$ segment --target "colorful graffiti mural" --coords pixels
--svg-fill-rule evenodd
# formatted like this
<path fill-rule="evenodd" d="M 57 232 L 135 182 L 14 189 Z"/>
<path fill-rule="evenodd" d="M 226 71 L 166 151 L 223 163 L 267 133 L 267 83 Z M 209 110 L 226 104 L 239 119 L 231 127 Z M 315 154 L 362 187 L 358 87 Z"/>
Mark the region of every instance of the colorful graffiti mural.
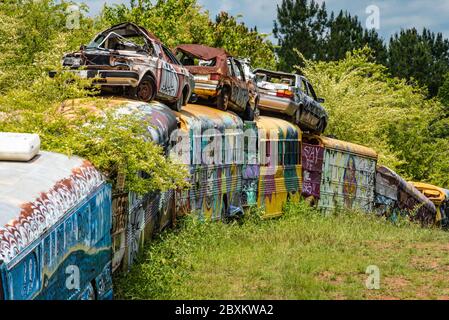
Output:
<path fill-rule="evenodd" d="M 256 121 L 259 139 L 258 143 L 260 160 L 260 177 L 258 187 L 258 198 L 257 205 L 265 210 L 264 218 L 270 218 L 282 215 L 282 210 L 284 205 L 288 200 L 295 201 L 299 201 L 302 187 L 301 146 L 302 133 L 299 127 L 288 122 L 280 119 L 261 116 Z"/>
<path fill-rule="evenodd" d="M 105 299 L 112 297 L 111 260 L 111 236 L 110 232 L 112 224 L 111 203 L 111 187 L 105 183 L 103 176 L 88 162 L 77 157 L 69 158 L 63 155 L 45 152 L 40 152 L 31 162 L 2 162 L 0 168 L 0 253 L 1 260 L 0 274 L 3 285 L 2 296 L 6 299 L 22 300 L 29 299 L 78 299 L 95 297 Z M 75 286 L 66 285 L 69 276 L 75 277 Z"/>
<path fill-rule="evenodd" d="M 426 225 L 433 225 L 436 221 L 436 216 L 437 212 L 434 204 L 422 194 L 411 184 L 407 182 L 392 170 L 386 167 L 381 166 L 376 169 L 376 195 L 374 208 L 377 213 L 388 217 L 394 220 L 399 216 L 410 216 L 412 220 L 416 220 Z"/>
<path fill-rule="evenodd" d="M 176 140 L 178 147 L 175 152 L 176 158 L 187 160 L 190 174 L 189 181 L 192 187 L 187 191 L 178 191 L 176 197 L 176 208 L 179 216 L 194 212 L 204 219 L 219 220 L 243 214 L 242 201 L 242 162 L 244 136 L 243 135 L 243 122 L 238 116 L 231 112 L 226 112 L 198 105 L 187 105 L 178 115 L 181 122 L 181 130 Z"/>
<path fill-rule="evenodd" d="M 377 159 L 377 155 L 374 150 L 361 146 L 321 136 L 307 135 L 304 139 L 303 153 L 305 153 L 312 159 L 309 165 L 312 169 L 306 171 L 308 175 L 307 180 L 307 186 L 311 186 L 315 188 L 313 195 L 317 197 L 316 187 L 320 184 L 318 207 L 328 213 L 340 208 L 361 209 L 367 212 L 372 210 L 374 198 L 374 190 L 375 174 Z M 323 165 L 320 174 L 319 167 L 320 161 Z M 323 156 L 321 161 L 320 155 L 323 151 Z M 313 153 L 319 153 L 316 157 Z M 315 149 L 311 148 L 315 145 Z"/>

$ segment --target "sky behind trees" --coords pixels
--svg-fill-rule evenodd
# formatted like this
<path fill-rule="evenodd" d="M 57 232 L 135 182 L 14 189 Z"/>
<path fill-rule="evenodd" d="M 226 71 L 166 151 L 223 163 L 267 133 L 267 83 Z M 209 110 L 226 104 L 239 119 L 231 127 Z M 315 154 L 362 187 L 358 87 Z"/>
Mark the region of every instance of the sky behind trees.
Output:
<path fill-rule="evenodd" d="M 447 18 L 449 15 L 449 0 L 360 0 L 356 1 L 350 0 L 325 0 L 329 12 L 330 11 L 348 10 L 351 14 L 357 14 L 364 25 L 368 16 L 365 12 L 366 8 L 371 5 L 375 5 L 379 7 L 380 11 L 380 28 L 378 32 L 384 39 L 388 40 L 391 35 L 403 28 L 407 28 L 416 27 L 419 31 L 425 26 L 435 32 L 442 32 L 446 38 L 449 38 L 449 21 Z M 198 2 L 214 16 L 222 10 L 227 11 L 233 15 L 242 14 L 244 22 L 250 27 L 257 26 L 260 32 L 267 33 L 272 33 L 273 22 L 276 18 L 276 6 L 282 0 L 198 0 Z M 117 3 L 129 3 L 129 0 L 84 0 L 84 2 L 90 6 L 92 14 L 100 11 L 104 3 L 112 4 Z"/>

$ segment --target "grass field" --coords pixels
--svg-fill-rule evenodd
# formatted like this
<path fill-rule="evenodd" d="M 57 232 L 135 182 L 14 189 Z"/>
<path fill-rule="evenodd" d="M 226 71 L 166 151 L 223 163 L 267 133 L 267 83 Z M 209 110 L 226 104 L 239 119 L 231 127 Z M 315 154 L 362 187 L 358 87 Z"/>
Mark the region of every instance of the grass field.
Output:
<path fill-rule="evenodd" d="M 284 218 L 262 222 L 253 214 L 243 222 L 225 225 L 218 223 L 205 223 L 189 218 L 185 219 L 175 231 L 170 231 L 148 246 L 140 261 L 130 272 L 115 279 L 116 298 L 123 299 L 449 299 L 449 233 L 434 229 L 424 229 L 416 225 L 403 221 L 394 225 L 378 217 L 354 212 L 343 212 L 326 218 L 304 204 L 286 206 Z M 368 276 L 365 272 L 369 265 L 378 266 L 381 273 L 379 290 L 368 290 L 365 285 Z"/>

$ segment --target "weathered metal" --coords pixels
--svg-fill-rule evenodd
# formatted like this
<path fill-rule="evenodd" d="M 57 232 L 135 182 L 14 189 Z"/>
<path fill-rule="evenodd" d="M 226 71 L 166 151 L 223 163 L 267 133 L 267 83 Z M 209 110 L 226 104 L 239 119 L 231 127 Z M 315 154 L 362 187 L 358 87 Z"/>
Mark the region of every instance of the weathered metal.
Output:
<path fill-rule="evenodd" d="M 234 113 L 222 111 L 204 106 L 189 104 L 178 114 L 181 124 L 177 154 L 178 159 L 185 159 L 187 163 L 183 162 L 189 168 L 191 189 L 183 191 L 178 191 L 176 195 L 176 210 L 179 216 L 196 212 L 201 219 L 216 220 L 225 219 L 243 214 L 242 201 L 242 162 L 238 160 L 237 156 L 243 156 L 243 121 Z"/>
<path fill-rule="evenodd" d="M 428 199 L 417 189 L 411 184 L 407 182 L 392 170 L 383 166 L 376 168 L 376 189 L 375 208 L 378 213 L 386 216 L 394 220 L 399 216 L 410 216 L 411 219 L 418 221 L 425 225 L 433 225 L 436 221 L 437 209 L 433 203 Z"/>
<path fill-rule="evenodd" d="M 112 298 L 111 259 L 111 189 L 102 176 L 90 163 L 77 157 L 68 157 L 60 154 L 41 152 L 29 162 L 0 162 L 0 275 L 3 283 L 2 294 L 5 299 L 21 300 L 26 299 L 78 299 L 86 297 L 86 291 L 96 288 L 95 294 L 99 299 Z M 73 287 L 67 280 L 71 275 L 78 285 Z"/>
<path fill-rule="evenodd" d="M 225 51 L 221 49 L 213 48 L 202 45 L 191 44 L 176 46 L 175 51 L 183 64 L 194 75 L 195 83 L 194 93 L 200 98 L 213 101 L 219 109 L 226 111 L 229 107 L 234 111 L 240 113 L 244 120 L 253 121 L 256 108 L 256 105 L 251 103 L 251 98 L 256 98 L 250 96 L 251 82 L 250 79 L 246 79 L 245 71 L 240 61 L 234 58 Z M 205 65 L 199 65 L 194 59 L 201 59 Z"/>
<path fill-rule="evenodd" d="M 308 152 L 304 148 L 310 148 L 313 146 L 321 147 L 314 150 L 318 153 L 318 156 L 310 156 L 311 161 L 317 163 L 313 165 L 313 170 L 308 170 L 312 167 L 309 163 L 305 175 L 310 171 L 313 173 L 307 177 L 307 187 L 312 186 L 316 190 L 308 193 L 316 195 L 317 182 L 320 181 L 320 191 L 318 207 L 325 212 L 329 213 L 342 208 L 359 209 L 369 212 L 373 209 L 377 155 L 374 150 L 354 144 L 321 136 L 311 135 L 306 135 L 304 140 L 303 151 L 304 155 Z M 321 161 L 322 166 L 321 175 L 318 169 Z M 319 155 L 323 151 L 323 159 Z"/>
<path fill-rule="evenodd" d="M 194 88 L 193 76 L 180 63 L 169 49 L 163 45 L 161 41 L 144 28 L 128 22 L 114 26 L 98 34 L 87 46 L 83 46 L 80 51 L 66 54 L 63 59 L 63 66 L 69 68 L 81 77 L 86 78 L 93 78 L 94 83 L 101 85 L 105 89 L 112 87 L 127 87 L 131 95 L 148 102 L 155 98 L 171 105 L 173 109 L 178 110 L 188 101 Z M 137 37 L 142 44 L 137 44 L 132 41 Z"/>
<path fill-rule="evenodd" d="M 270 218 L 282 215 L 283 207 L 288 200 L 295 201 L 299 201 L 302 187 L 301 147 L 302 133 L 300 128 L 293 124 L 281 119 L 262 116 L 256 120 L 259 133 L 258 134 L 259 139 L 258 146 L 260 158 L 260 177 L 258 185 L 258 197 L 257 206 L 265 210 L 264 218 Z"/>
<path fill-rule="evenodd" d="M 448 190 L 429 184 L 425 183 L 411 182 L 412 185 L 422 193 L 431 201 L 433 202 L 436 207 L 437 211 L 436 219 L 436 223 L 444 227 L 445 228 L 449 227 L 449 195 Z"/>
<path fill-rule="evenodd" d="M 311 131 L 318 134 L 323 133 L 327 125 L 328 120 L 328 116 L 326 111 L 319 101 L 322 101 L 317 96 L 310 82 L 304 77 L 299 75 L 261 69 L 254 70 L 260 98 L 258 106 L 262 114 L 280 116 L 298 125 L 304 130 Z"/>

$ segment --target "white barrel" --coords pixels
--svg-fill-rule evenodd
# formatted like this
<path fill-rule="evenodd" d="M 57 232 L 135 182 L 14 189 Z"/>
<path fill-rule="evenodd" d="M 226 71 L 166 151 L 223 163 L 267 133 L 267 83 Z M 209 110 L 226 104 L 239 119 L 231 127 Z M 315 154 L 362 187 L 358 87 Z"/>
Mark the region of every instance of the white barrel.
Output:
<path fill-rule="evenodd" d="M 40 147 L 40 137 L 36 134 L 16 133 L 0 132 L 0 161 L 22 161 L 26 162 L 34 158 L 38 154 Z"/>

